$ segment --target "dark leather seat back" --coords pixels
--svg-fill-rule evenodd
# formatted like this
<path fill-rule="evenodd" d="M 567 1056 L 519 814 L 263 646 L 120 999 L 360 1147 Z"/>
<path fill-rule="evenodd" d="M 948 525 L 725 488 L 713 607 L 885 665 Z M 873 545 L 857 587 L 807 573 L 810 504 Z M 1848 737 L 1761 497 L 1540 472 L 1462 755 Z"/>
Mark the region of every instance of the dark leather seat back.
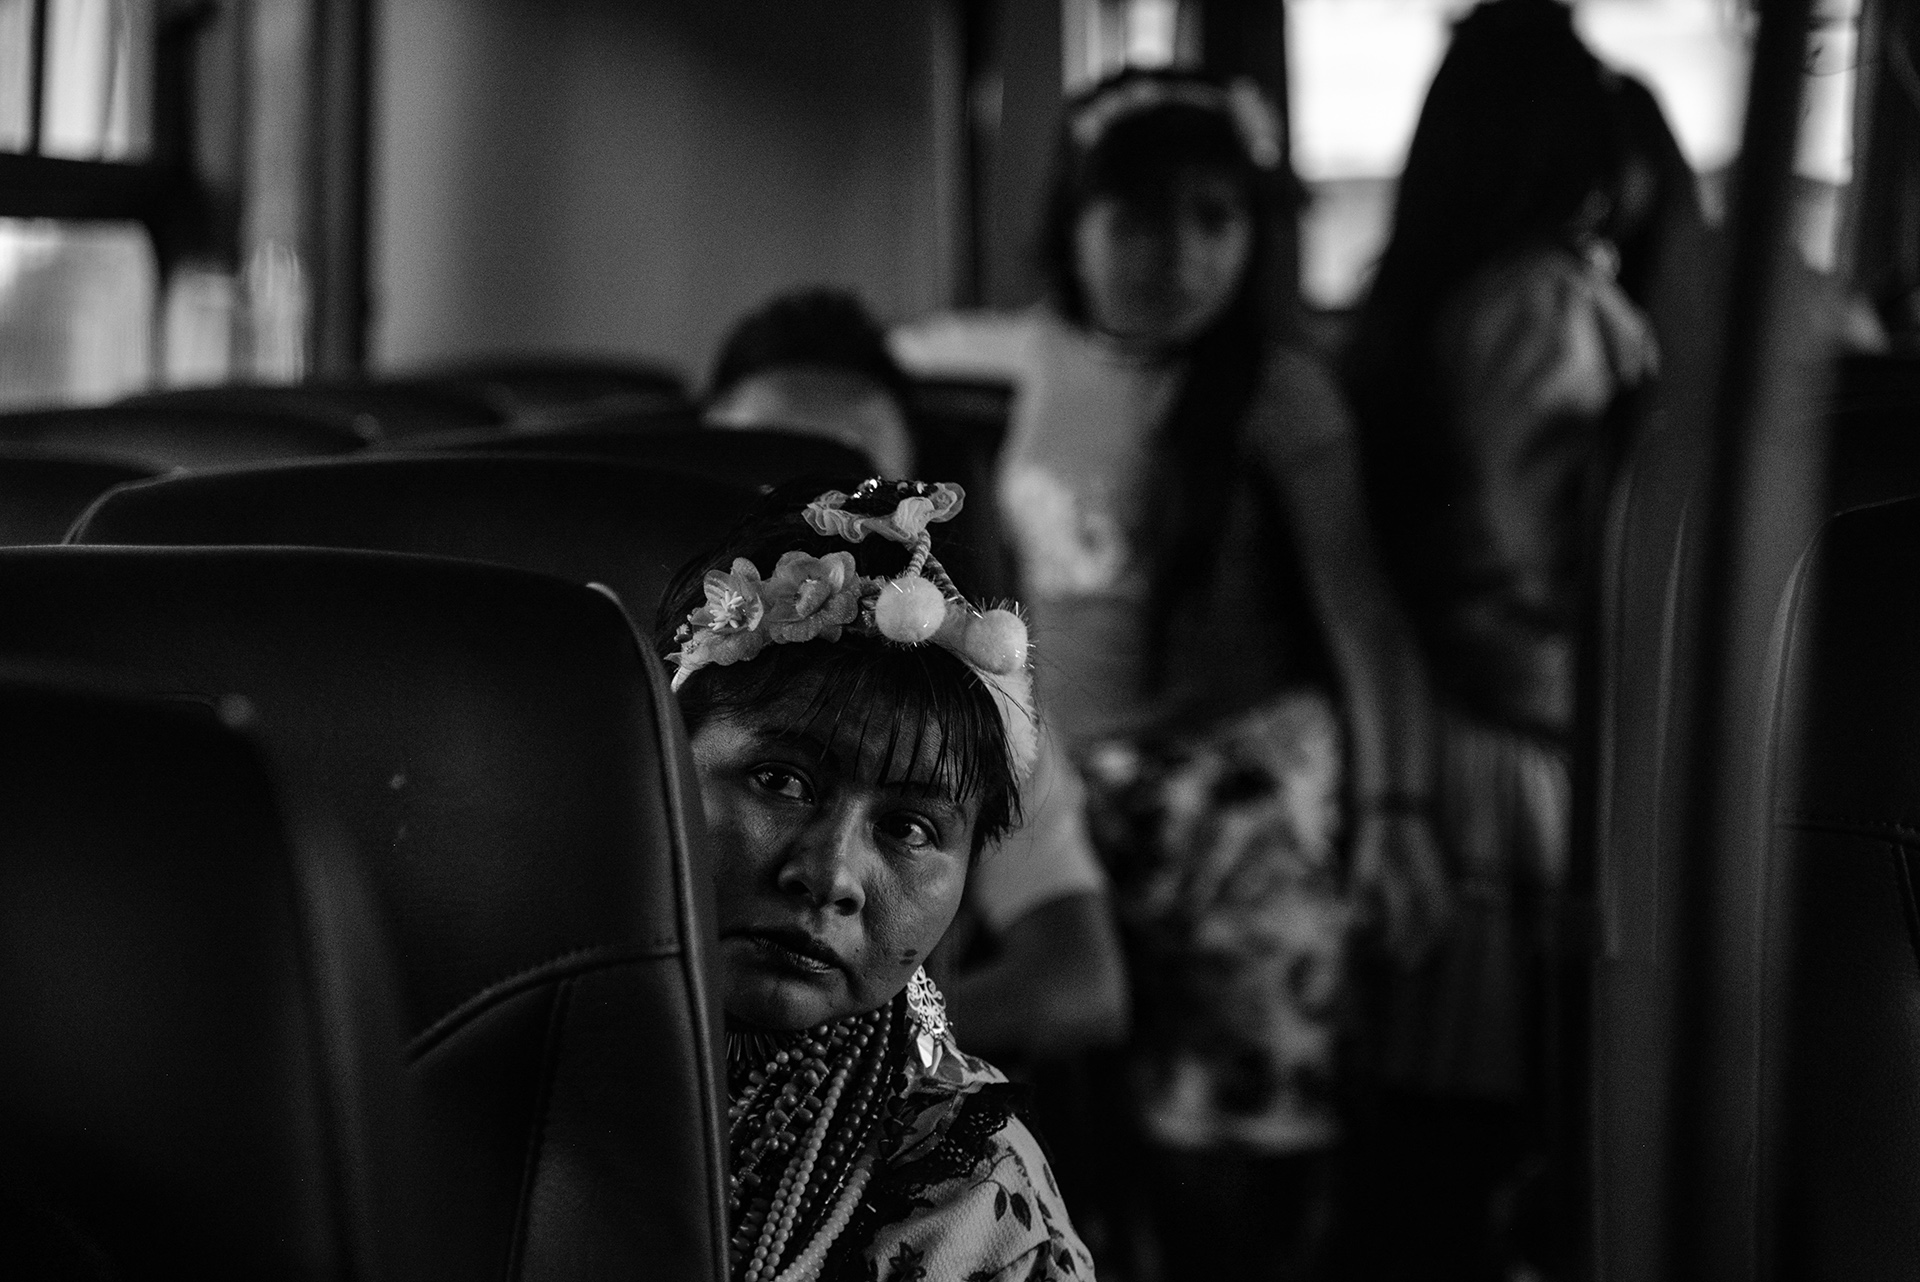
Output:
<path fill-rule="evenodd" d="M 1920 987 L 1920 611 L 1920 499 L 1849 511 L 1830 519 L 1800 568 L 1787 598 L 1780 698 L 1784 713 L 1775 738 L 1777 815 L 1770 882 L 1780 895 L 1769 946 L 1789 977 L 1792 996 L 1784 1024 L 1769 1030 L 1774 1060 L 1783 1066 L 1784 1104 L 1772 1152 L 1781 1172 L 1776 1204 L 1781 1230 L 1780 1277 L 1858 1282 L 1912 1277 L 1920 1250 Z"/>
<path fill-rule="evenodd" d="M 19 412 L 0 414 L 0 443 L 92 457 L 113 459 L 161 470 L 177 467 L 200 468 L 287 458 L 318 457 L 348 453 L 363 447 L 369 439 L 331 416 L 287 410 L 271 412 L 212 407 L 134 404 Z"/>
<path fill-rule="evenodd" d="M 142 394 L 120 402 L 121 406 L 264 415 L 294 414 L 332 421 L 368 440 L 391 440 L 440 431 L 496 427 L 506 421 L 506 416 L 479 393 L 456 387 L 406 380 L 343 380 L 279 385 L 239 384 L 183 388 Z"/>
<path fill-rule="evenodd" d="M 684 378 L 669 367 L 645 362 L 558 356 L 529 356 L 474 360 L 425 371 L 416 376 L 419 381 L 460 390 L 484 398 L 513 422 L 538 422 L 562 417 L 688 405 Z"/>
<path fill-rule="evenodd" d="M 682 729 L 656 662 L 641 653 L 624 615 L 605 594 L 543 576 L 462 561 L 367 552 L 64 547 L 0 552 L 0 654 L 116 667 L 163 692 L 242 695 L 256 707 L 262 740 L 292 799 L 337 813 L 359 852 L 395 938 L 412 1076 L 430 1134 L 437 1200 L 423 1216 L 444 1249 L 437 1274 L 451 1278 L 721 1278 L 725 1238 L 715 1010 L 707 972 L 712 921 L 698 801 Z"/>
<path fill-rule="evenodd" d="M 440 449 L 628 460 L 763 489 L 804 477 L 871 476 L 875 465 L 861 452 L 829 439 L 796 431 L 702 428 L 679 412 L 671 415 L 595 421 L 481 439 L 470 434 L 442 438 L 432 446 Z"/>
<path fill-rule="evenodd" d="M 25 450 L 0 450 L 0 547 L 58 543 L 93 500 L 116 485 L 152 477 L 155 469 L 130 463 Z"/>
<path fill-rule="evenodd" d="M 74 542 L 158 545 L 293 545 L 422 553 L 496 562 L 614 588 L 634 620 L 650 621 L 670 577 L 687 559 L 717 542 L 754 498 L 753 490 L 720 481 L 617 461 L 545 457 L 368 455 L 361 457 L 175 477 L 115 492 L 86 515 L 73 531 Z"/>
<path fill-rule="evenodd" d="M 397 1018 L 366 896 L 355 893 L 350 860 L 309 825 L 285 826 L 260 755 L 207 707 L 20 683 L 12 673 L 0 690 L 0 1121 L 0 1276 L 39 1279 L 400 1279 L 417 1275 L 403 1245 L 413 1217 L 397 1179 L 406 1166 Z"/>
<path fill-rule="evenodd" d="M 1827 507 L 1832 512 L 1920 493 L 1920 361 L 1909 355 L 1857 354 L 1840 358 L 1828 413 L 1831 445 Z"/>

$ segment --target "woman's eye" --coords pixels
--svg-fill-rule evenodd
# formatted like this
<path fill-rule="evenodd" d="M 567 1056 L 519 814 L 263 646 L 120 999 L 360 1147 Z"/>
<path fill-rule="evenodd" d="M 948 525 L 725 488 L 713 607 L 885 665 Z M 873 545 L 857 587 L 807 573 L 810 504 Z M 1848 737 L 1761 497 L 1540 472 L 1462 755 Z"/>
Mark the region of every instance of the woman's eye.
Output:
<path fill-rule="evenodd" d="M 753 782 L 762 790 L 783 798 L 798 802 L 811 802 L 812 790 L 807 780 L 797 772 L 783 767 L 765 766 L 755 770 L 752 775 Z"/>
<path fill-rule="evenodd" d="M 881 820 L 878 826 L 883 834 L 900 845 L 912 849 L 920 849 L 936 845 L 938 840 L 937 835 L 931 826 L 921 819 L 907 815 L 891 815 Z"/>

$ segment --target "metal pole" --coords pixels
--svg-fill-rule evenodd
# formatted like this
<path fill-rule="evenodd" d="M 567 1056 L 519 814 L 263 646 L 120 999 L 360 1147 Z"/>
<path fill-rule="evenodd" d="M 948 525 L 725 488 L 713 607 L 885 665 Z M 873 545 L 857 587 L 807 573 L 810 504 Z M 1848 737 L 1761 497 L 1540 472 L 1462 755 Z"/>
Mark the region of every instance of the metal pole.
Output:
<path fill-rule="evenodd" d="M 1767 869 L 1768 645 L 1781 587 L 1818 521 L 1824 447 L 1809 404 L 1826 366 L 1805 306 L 1810 274 L 1794 260 L 1793 181 L 1811 0 L 1762 0 L 1736 193 L 1708 476 L 1701 508 L 1705 538 L 1693 585 L 1703 609 L 1693 661 L 1698 695 L 1679 881 L 1680 957 L 1671 1122 L 1668 1139 L 1665 1276 L 1690 1282 L 1749 1281 L 1769 1274 L 1772 1252 L 1766 1202 L 1766 1144 L 1776 1093 L 1762 1050 L 1761 1029 L 1785 1005 L 1782 978 L 1768 969 L 1760 944 L 1769 935 Z"/>
<path fill-rule="evenodd" d="M 30 70 L 28 116 L 29 124 L 27 154 L 38 154 L 41 149 L 46 78 L 46 37 L 49 0 L 34 0 L 28 34 L 30 50 Z"/>

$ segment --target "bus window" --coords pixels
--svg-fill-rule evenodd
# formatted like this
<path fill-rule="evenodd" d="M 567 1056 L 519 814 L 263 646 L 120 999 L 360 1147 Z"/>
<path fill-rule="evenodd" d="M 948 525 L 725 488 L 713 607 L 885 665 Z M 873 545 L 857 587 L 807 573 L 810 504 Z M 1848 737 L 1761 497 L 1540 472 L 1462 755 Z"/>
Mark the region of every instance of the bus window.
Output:
<path fill-rule="evenodd" d="M 127 160 L 142 158 L 148 149 L 150 114 L 144 107 L 151 97 L 154 0 L 49 0 L 45 5 L 45 63 L 42 75 L 40 154 L 76 159 Z"/>
<path fill-rule="evenodd" d="M 1301 219 L 1302 297 L 1314 308 L 1342 310 L 1360 298 L 1390 225 L 1394 186 L 1429 82 L 1447 45 L 1450 24 L 1472 6 L 1462 0 L 1291 0 L 1286 7 L 1293 162 L 1311 197 Z M 1574 0 L 1576 26 L 1603 61 L 1648 83 L 1665 111 L 1689 162 L 1701 177 L 1703 201 L 1711 217 L 1724 215 L 1726 184 L 1739 144 L 1753 25 L 1747 8 L 1714 0 Z M 1823 9 L 1809 49 L 1808 123 L 1802 134 L 1799 224 L 1803 254 L 1817 267 L 1831 266 L 1838 190 L 1848 177 L 1854 7 L 1839 0 Z"/>
<path fill-rule="evenodd" d="M 84 223 L 0 218 L 0 408 L 108 399 L 145 387 L 150 382 L 152 321 L 159 273 L 145 229 L 131 223 Z"/>

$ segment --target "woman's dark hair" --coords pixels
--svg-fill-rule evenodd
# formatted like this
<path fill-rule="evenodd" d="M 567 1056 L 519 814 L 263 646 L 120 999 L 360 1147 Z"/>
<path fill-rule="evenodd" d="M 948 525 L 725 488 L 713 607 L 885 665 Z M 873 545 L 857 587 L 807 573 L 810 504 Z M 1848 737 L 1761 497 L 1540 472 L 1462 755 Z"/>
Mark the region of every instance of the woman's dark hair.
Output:
<path fill-rule="evenodd" d="M 908 779 L 931 732 L 939 737 L 928 783 L 938 779 L 957 799 L 980 798 L 973 855 L 1012 829 L 1020 820 L 1019 791 L 1006 728 L 988 690 L 960 659 L 936 645 L 903 646 L 880 638 L 847 632 L 837 641 L 769 645 L 749 662 L 701 668 L 679 691 L 679 708 L 691 734 L 718 713 L 747 713 L 772 706 L 810 677 L 818 682 L 800 719 L 805 726 L 827 721 L 835 734 L 850 728 L 863 748 L 875 735 L 888 769 Z M 704 604 L 704 576 L 743 557 L 769 576 L 781 554 L 796 550 L 820 557 L 839 550 L 851 553 L 862 576 L 891 576 L 906 567 L 908 548 L 877 537 L 856 544 L 815 532 L 803 519 L 804 507 L 828 489 L 853 494 L 859 478 L 794 481 L 773 490 L 747 511 L 714 551 L 695 557 L 678 571 L 664 595 L 654 623 L 654 648 L 663 658 L 680 648 L 675 634 L 690 612 Z M 874 498 L 849 498 L 847 510 L 872 516 L 891 512 L 902 494 L 893 483 L 884 483 Z"/>
<path fill-rule="evenodd" d="M 1257 393 L 1268 346 L 1281 326 L 1270 301 L 1279 294 L 1271 278 L 1278 221 L 1293 196 L 1282 170 L 1262 170 L 1226 106 L 1227 87 L 1214 79 L 1189 73 L 1129 69 L 1109 78 L 1073 99 L 1065 109 L 1040 241 L 1040 256 L 1052 306 L 1064 319 L 1085 328 L 1089 323 L 1085 291 L 1079 275 L 1074 236 L 1080 215 L 1093 200 L 1112 197 L 1155 214 L 1168 208 L 1178 175 L 1197 168 L 1227 173 L 1239 187 L 1252 221 L 1252 248 L 1240 285 L 1219 317 L 1188 345 L 1182 385 L 1152 444 L 1160 474 L 1172 478 L 1150 513 L 1155 527 L 1144 532 L 1143 546 L 1153 548 L 1151 619 L 1173 619 L 1179 597 L 1204 581 L 1221 537 L 1223 500 L 1234 474 L 1237 434 Z M 1122 113 L 1086 146 L 1076 136 L 1075 123 L 1089 107 L 1137 80 L 1206 87 L 1220 95 L 1219 109 L 1180 98 Z M 1154 664 L 1165 676 L 1167 638 L 1150 636 Z"/>
<path fill-rule="evenodd" d="M 1393 513 L 1418 502 L 1431 463 L 1424 452 L 1426 415 L 1434 401 L 1433 328 L 1440 308 L 1479 268 L 1528 245 L 1560 244 L 1576 250 L 1586 237 L 1605 237 L 1620 251 L 1622 286 L 1642 304 L 1675 221 L 1701 221 L 1695 180 L 1651 94 L 1639 83 L 1606 68 L 1578 38 L 1568 7 L 1554 0 L 1488 0 L 1461 20 L 1428 92 L 1397 189 L 1392 232 L 1357 318 L 1345 361 L 1346 384 L 1359 415 L 1375 510 Z"/>
<path fill-rule="evenodd" d="M 707 400 L 713 400 L 766 369 L 793 366 L 816 366 L 849 372 L 872 382 L 892 396 L 903 415 L 912 415 L 911 383 L 887 347 L 886 334 L 854 293 L 818 286 L 777 295 L 739 321 L 723 343 L 708 381 Z"/>

